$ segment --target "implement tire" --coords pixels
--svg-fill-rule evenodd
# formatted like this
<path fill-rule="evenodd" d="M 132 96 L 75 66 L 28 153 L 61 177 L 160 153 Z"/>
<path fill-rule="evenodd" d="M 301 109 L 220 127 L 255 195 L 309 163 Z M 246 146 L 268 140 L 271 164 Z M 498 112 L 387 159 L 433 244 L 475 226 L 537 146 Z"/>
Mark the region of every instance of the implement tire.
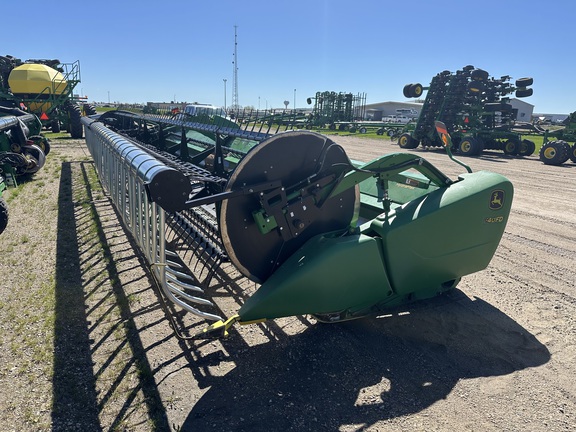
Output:
<path fill-rule="evenodd" d="M 423 91 L 423 86 L 419 83 L 415 84 L 412 84 L 409 89 L 409 94 L 410 92 L 411 97 L 418 98 L 422 95 Z"/>
<path fill-rule="evenodd" d="M 570 150 L 569 154 L 569 158 L 572 162 L 576 163 L 576 143 L 574 144 L 573 144 Z"/>
<path fill-rule="evenodd" d="M 531 88 L 518 88 L 515 94 L 517 98 L 522 98 L 531 96 L 533 93 L 533 89 Z"/>
<path fill-rule="evenodd" d="M 519 153 L 520 156 L 530 156 L 534 153 L 535 149 L 535 143 L 532 141 L 527 139 L 523 139 L 520 144 L 520 148 Z"/>
<path fill-rule="evenodd" d="M 516 139 L 508 139 L 504 144 L 503 150 L 506 155 L 510 155 L 514 156 L 519 154 L 520 150 L 520 142 Z"/>
<path fill-rule="evenodd" d="M 4 198 L 0 197 L 0 234 L 4 231 L 7 226 L 8 222 L 8 207 L 6 202 Z"/>
<path fill-rule="evenodd" d="M 80 107 L 76 105 L 70 104 L 68 108 L 69 118 L 69 123 L 70 121 L 69 127 L 71 138 L 75 139 L 79 139 L 83 138 L 83 127 L 81 121 L 82 114 L 81 113 Z"/>
<path fill-rule="evenodd" d="M 547 165 L 561 165 L 569 159 L 568 149 L 564 141 L 551 141 L 546 143 L 542 146 L 540 150 L 539 157 L 542 162 Z"/>
<path fill-rule="evenodd" d="M 478 155 L 482 152 L 483 148 L 481 140 L 473 137 L 464 137 L 460 142 L 458 148 L 458 152 L 463 155 L 470 156 L 474 156 Z"/>
<path fill-rule="evenodd" d="M 405 149 L 414 149 L 418 147 L 419 143 L 418 141 L 411 136 L 412 135 L 408 133 L 404 133 L 399 137 L 398 141 L 399 147 Z"/>
<path fill-rule="evenodd" d="M 518 87 L 527 87 L 533 84 L 533 78 L 528 77 L 526 78 L 520 78 L 515 81 L 515 86 Z"/>

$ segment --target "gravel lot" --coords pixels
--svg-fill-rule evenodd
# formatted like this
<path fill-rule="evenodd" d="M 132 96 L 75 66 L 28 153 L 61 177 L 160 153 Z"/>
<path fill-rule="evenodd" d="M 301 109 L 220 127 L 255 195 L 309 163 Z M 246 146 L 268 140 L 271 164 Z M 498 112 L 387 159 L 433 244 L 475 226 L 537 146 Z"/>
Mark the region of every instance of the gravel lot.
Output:
<path fill-rule="evenodd" d="M 535 156 L 521 159 L 494 153 L 464 160 L 475 170 L 494 170 L 510 178 L 516 188 L 511 217 L 499 249 L 488 269 L 465 278 L 449 297 L 425 303 L 404 314 L 331 325 L 319 324 L 309 317 L 294 317 L 258 325 L 236 327 L 225 341 L 180 341 L 174 335 L 143 260 L 135 251 L 95 178 L 93 164 L 82 141 L 62 140 L 55 142 L 46 167 L 29 182 L 7 193 L 11 222 L 0 238 L 0 429 L 8 431 L 90 431 L 113 430 L 140 431 L 500 431 L 576 431 L 576 272 L 573 267 L 576 248 L 576 164 L 554 167 L 542 165 Z M 226 273 L 211 290 L 223 314 L 231 316 L 243 301 L 242 291 L 255 288 L 226 267 Z M 332 139 L 345 147 L 351 158 L 366 161 L 400 149 L 388 141 L 337 136 Z M 441 152 L 415 150 L 453 178 L 464 170 Z M 176 323 L 185 335 L 200 329 L 205 324 L 174 310 Z"/>

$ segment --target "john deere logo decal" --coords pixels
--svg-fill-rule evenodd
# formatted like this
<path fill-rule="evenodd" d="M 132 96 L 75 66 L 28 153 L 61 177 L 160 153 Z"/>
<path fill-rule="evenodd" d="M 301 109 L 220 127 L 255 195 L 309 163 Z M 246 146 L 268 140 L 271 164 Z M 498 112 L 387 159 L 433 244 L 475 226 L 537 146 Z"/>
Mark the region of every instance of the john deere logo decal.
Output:
<path fill-rule="evenodd" d="M 504 191 L 502 190 L 496 190 L 492 192 L 490 201 L 489 206 L 491 210 L 498 210 L 502 208 L 504 201 Z"/>

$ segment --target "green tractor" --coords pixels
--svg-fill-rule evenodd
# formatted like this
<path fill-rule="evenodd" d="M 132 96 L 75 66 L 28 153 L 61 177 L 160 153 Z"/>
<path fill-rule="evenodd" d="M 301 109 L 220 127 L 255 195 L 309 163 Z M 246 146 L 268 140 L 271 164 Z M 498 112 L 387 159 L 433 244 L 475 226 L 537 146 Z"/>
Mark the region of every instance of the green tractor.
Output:
<path fill-rule="evenodd" d="M 18 108 L 34 114 L 41 120 L 43 127 L 49 128 L 54 132 L 60 132 L 63 128 L 70 133 L 73 138 L 83 138 L 83 127 L 80 120 L 82 115 L 81 109 L 73 95 L 74 88 L 80 81 L 80 71 L 79 62 L 69 63 L 62 63 L 58 60 L 28 60 L 24 61 L 10 56 L 0 56 L 0 106 Z"/>
<path fill-rule="evenodd" d="M 561 165 L 569 160 L 576 163 L 576 112 L 572 112 L 564 122 L 565 127 L 563 128 L 551 131 L 545 130 L 543 144 L 540 150 L 539 157 L 544 164 L 551 165 Z M 549 140 L 549 137 L 557 138 L 554 140 Z M 569 142 L 573 143 L 571 146 Z"/>

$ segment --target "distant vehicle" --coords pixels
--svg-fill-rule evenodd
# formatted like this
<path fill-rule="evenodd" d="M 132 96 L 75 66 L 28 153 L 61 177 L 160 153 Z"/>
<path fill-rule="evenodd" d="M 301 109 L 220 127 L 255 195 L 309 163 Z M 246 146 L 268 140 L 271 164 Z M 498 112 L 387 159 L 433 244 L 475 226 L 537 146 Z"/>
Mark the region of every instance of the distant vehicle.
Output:
<path fill-rule="evenodd" d="M 191 104 L 186 106 L 184 112 L 189 115 L 194 116 L 206 115 L 211 116 L 217 116 L 226 117 L 226 114 L 223 108 L 207 104 Z"/>
<path fill-rule="evenodd" d="M 383 122 L 388 123 L 395 123 L 406 124 L 408 123 L 413 119 L 409 117 L 404 115 L 390 115 L 392 116 L 387 116 L 382 119 Z"/>
<path fill-rule="evenodd" d="M 418 111 L 414 109 L 410 108 L 400 108 L 395 110 L 398 115 L 401 115 L 409 117 L 417 117 L 418 115 Z"/>

